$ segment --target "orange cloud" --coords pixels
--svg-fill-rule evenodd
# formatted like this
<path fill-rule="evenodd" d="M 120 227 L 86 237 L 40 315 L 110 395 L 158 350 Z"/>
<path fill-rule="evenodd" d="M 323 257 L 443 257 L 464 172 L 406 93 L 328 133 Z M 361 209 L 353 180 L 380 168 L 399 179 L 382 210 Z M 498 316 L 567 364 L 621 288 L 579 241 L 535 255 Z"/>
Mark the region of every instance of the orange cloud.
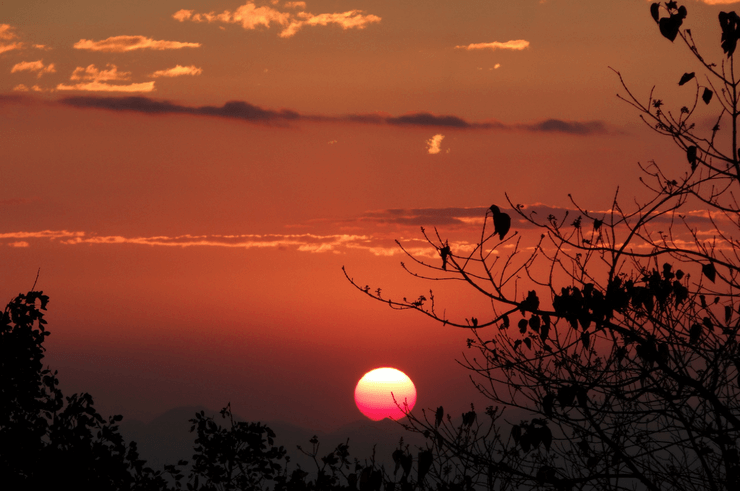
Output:
<path fill-rule="evenodd" d="M 522 50 L 528 48 L 530 44 L 527 40 L 511 40 L 504 42 L 498 42 L 470 44 L 466 46 L 461 45 L 455 47 L 456 49 L 475 50 L 487 49 L 494 50 L 500 49 L 517 50 Z"/>
<path fill-rule="evenodd" d="M 61 84 L 57 85 L 56 90 L 65 91 L 79 91 L 102 92 L 124 92 L 128 93 L 135 92 L 152 92 L 155 88 L 155 82 L 153 81 L 141 83 L 134 83 L 126 85 L 113 85 L 97 81 L 94 81 L 86 83 L 80 83 L 73 85 L 69 85 Z"/>
<path fill-rule="evenodd" d="M 244 29 L 253 30 L 260 26 L 269 28 L 273 23 L 284 27 L 279 36 L 285 38 L 292 37 L 304 26 L 309 25 L 313 26 L 335 24 L 340 26 L 344 29 L 362 29 L 371 23 L 380 22 L 381 18 L 374 15 L 366 15 L 360 10 L 353 10 L 340 13 L 328 13 L 316 15 L 304 12 L 292 13 L 279 11 L 269 6 L 257 7 L 253 2 L 249 1 L 244 5 L 238 7 L 233 13 L 227 10 L 219 14 L 214 12 L 206 13 L 196 13 L 192 10 L 178 10 L 172 17 L 181 22 L 188 20 L 194 22 L 216 22 L 240 24 Z M 305 8 L 305 2 L 289 2 L 284 5 L 288 8 Z"/>
<path fill-rule="evenodd" d="M 13 39 L 17 37 L 11 30 L 14 28 L 8 24 L 0 24 L 0 39 L 7 40 Z"/>
<path fill-rule="evenodd" d="M 163 50 L 174 49 L 179 49 L 189 47 L 196 48 L 202 45 L 199 43 L 193 43 L 173 41 L 156 40 L 142 36 L 134 36 L 123 35 L 119 36 L 114 36 L 103 40 L 97 41 L 82 39 L 72 46 L 76 49 L 80 49 L 93 51 L 112 52 L 126 52 L 141 49 Z"/>
<path fill-rule="evenodd" d="M 41 60 L 30 62 L 21 62 L 14 65 L 11 70 L 11 73 L 15 73 L 23 71 L 37 72 L 37 77 L 41 77 L 45 73 L 55 73 L 56 71 L 53 63 L 45 66 Z"/>
<path fill-rule="evenodd" d="M 14 39 L 18 36 L 10 30 L 14 28 L 8 24 L 0 24 L 0 40 L 9 40 Z M 0 54 L 14 49 L 18 49 L 22 47 L 22 43 L 13 42 L 15 43 L 4 44 L 6 43 L 0 43 Z"/>
<path fill-rule="evenodd" d="M 306 7 L 306 2 L 304 1 L 289 1 L 291 2 L 287 2 L 284 4 L 285 8 L 305 9 Z"/>
<path fill-rule="evenodd" d="M 22 91 L 26 92 L 29 91 L 29 88 L 23 84 L 18 84 L 12 89 L 15 91 Z"/>
<path fill-rule="evenodd" d="M 156 78 L 159 77 L 175 77 L 187 75 L 192 75 L 190 76 L 199 75 L 202 73 L 202 69 L 194 66 L 195 65 L 187 66 L 176 65 L 175 67 L 163 70 L 159 70 L 154 72 L 151 76 Z"/>
<path fill-rule="evenodd" d="M 98 70 L 93 63 L 85 67 L 77 67 L 70 78 L 70 80 L 114 81 L 121 80 L 130 80 L 130 72 L 118 72 L 117 66 L 110 64 L 106 65 L 107 70 Z"/>
<path fill-rule="evenodd" d="M 427 148 L 429 154 L 436 154 L 440 153 L 441 149 L 441 142 L 445 137 L 441 134 L 436 134 L 430 139 L 426 141 L 428 146 L 428 150 Z"/>
<path fill-rule="evenodd" d="M 29 247 L 29 243 L 25 241 L 15 241 L 17 242 L 12 242 L 8 244 L 9 246 L 19 248 Z"/>

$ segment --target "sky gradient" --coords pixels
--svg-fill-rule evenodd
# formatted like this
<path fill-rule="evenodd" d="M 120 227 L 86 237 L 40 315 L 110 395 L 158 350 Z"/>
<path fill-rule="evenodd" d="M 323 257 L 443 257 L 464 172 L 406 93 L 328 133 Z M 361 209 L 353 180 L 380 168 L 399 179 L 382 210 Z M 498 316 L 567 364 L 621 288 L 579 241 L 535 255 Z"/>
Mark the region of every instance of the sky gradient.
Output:
<path fill-rule="evenodd" d="M 50 296 L 47 362 L 58 371 L 65 392 L 89 391 L 102 411 L 146 420 L 174 406 L 202 404 L 218 410 L 230 401 L 235 412 L 253 420 L 281 420 L 326 430 L 363 417 L 353 404 L 353 389 L 362 374 L 379 366 L 394 366 L 409 375 L 418 389 L 417 408 L 444 406 L 463 412 L 476 397 L 465 371 L 454 362 L 465 352 L 466 334 L 408 312 L 396 312 L 363 296 L 343 277 L 342 265 L 356 281 L 398 297 L 425 294 L 430 286 L 403 273 L 397 240 L 424 257 L 437 261 L 436 251 L 424 245 L 419 227 L 436 228 L 462 251 L 474 241 L 486 208 L 494 203 L 506 209 L 506 197 L 546 214 L 570 206 L 569 193 L 588 210 L 608 209 L 618 187 L 623 197 L 644 196 L 637 162 L 685 166 L 685 156 L 669 142 L 652 133 L 615 94 L 621 91 L 617 69 L 637 96 L 646 100 L 651 88 L 668 104 L 678 108 L 694 96 L 676 85 L 682 73 L 699 68 L 683 45 L 661 38 L 645 0 L 588 1 L 572 0 L 360 1 L 90 1 L 46 2 L 27 0 L 0 3 L 0 252 L 0 292 L 6 301 L 31 287 L 40 267 L 37 287 Z M 737 3 L 687 0 L 687 24 L 708 59 L 721 60 L 717 12 L 736 8 Z M 443 288 L 438 297 L 451 314 L 469 315 L 486 306 L 461 290 Z M 511 229 L 526 236 L 528 229 L 516 220 Z M 696 119 L 711 128 L 709 109 Z"/>

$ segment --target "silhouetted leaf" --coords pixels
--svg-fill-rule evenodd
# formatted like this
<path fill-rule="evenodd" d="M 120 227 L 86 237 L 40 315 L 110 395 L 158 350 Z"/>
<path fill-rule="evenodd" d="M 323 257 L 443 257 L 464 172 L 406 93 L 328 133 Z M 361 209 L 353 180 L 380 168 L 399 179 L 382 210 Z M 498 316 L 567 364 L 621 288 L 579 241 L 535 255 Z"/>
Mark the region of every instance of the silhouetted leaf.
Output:
<path fill-rule="evenodd" d="M 553 407 L 555 399 L 555 394 L 548 392 L 546 396 L 542 400 L 543 411 L 547 417 L 552 417 L 553 413 Z"/>
<path fill-rule="evenodd" d="M 713 283 L 715 282 L 716 274 L 716 270 L 714 265 L 711 262 L 702 266 L 702 273 Z"/>
<path fill-rule="evenodd" d="M 539 333 L 540 329 L 541 321 L 539 316 L 535 314 L 530 317 L 529 322 L 529 327 L 534 331 L 538 333 Z"/>
<path fill-rule="evenodd" d="M 598 231 L 601 227 L 603 223 L 603 221 L 599 219 L 594 219 L 593 227 L 595 231 Z"/>
<path fill-rule="evenodd" d="M 729 306 L 725 306 L 724 309 L 724 315 L 725 323 L 729 323 L 731 319 L 732 315 L 732 308 Z"/>
<path fill-rule="evenodd" d="M 528 325 L 528 321 L 525 319 L 521 319 L 518 323 L 518 328 L 519 326 L 520 333 L 524 334 Z"/>
<path fill-rule="evenodd" d="M 678 84 L 679 86 L 683 86 L 683 85 L 691 80 L 695 77 L 695 72 L 692 72 L 688 73 L 684 73 L 681 78 Z"/>
<path fill-rule="evenodd" d="M 696 323 L 691 326 L 691 327 L 689 331 L 689 340 L 690 344 L 695 344 L 700 339 L 702 332 L 702 326 Z"/>
<path fill-rule="evenodd" d="M 518 425 L 514 425 L 511 432 L 511 436 L 515 442 L 516 443 L 518 443 L 521 437 L 522 431 L 521 427 Z"/>
<path fill-rule="evenodd" d="M 693 145 L 688 147 L 687 148 L 686 153 L 688 162 L 692 165 L 691 166 L 692 170 L 695 170 L 696 166 L 697 154 L 697 147 Z"/>
<path fill-rule="evenodd" d="M 650 7 L 650 11 L 652 18 L 655 20 L 656 24 L 659 20 L 659 7 L 660 7 L 659 3 L 652 3 Z"/>
<path fill-rule="evenodd" d="M 442 259 L 442 269 L 446 271 L 447 267 L 448 257 L 450 256 L 451 252 L 449 245 L 446 244 L 446 245 L 439 250 L 440 255 Z"/>
<path fill-rule="evenodd" d="M 669 17 L 663 18 L 659 20 L 659 29 L 662 35 L 666 38 L 673 42 L 677 36 L 679 29 L 682 24 L 683 20 L 680 15 L 673 14 Z"/>
<path fill-rule="evenodd" d="M 435 427 L 439 427 L 443 420 L 444 414 L 443 406 L 439 406 L 436 411 L 435 416 Z"/>
<path fill-rule="evenodd" d="M 531 340 L 530 338 L 526 338 L 523 340 L 525 345 L 530 349 L 531 349 L 531 344 L 532 346 Z"/>
<path fill-rule="evenodd" d="M 418 479 L 417 481 L 419 484 L 423 482 L 424 478 L 431 467 L 433 462 L 433 455 L 431 450 L 425 450 L 419 452 L 418 457 Z"/>
<path fill-rule="evenodd" d="M 734 12 L 719 12 L 719 22 L 722 30 L 721 41 L 721 47 L 728 58 L 734 54 L 737 42 L 740 37 L 740 17 Z"/>
<path fill-rule="evenodd" d="M 705 104 L 709 104 L 711 100 L 713 95 L 713 91 L 708 88 L 704 88 L 703 94 L 702 95 L 702 99 Z"/>
<path fill-rule="evenodd" d="M 581 340 L 584 345 L 584 347 L 588 349 L 590 345 L 590 335 L 588 331 L 584 331 L 581 336 Z"/>

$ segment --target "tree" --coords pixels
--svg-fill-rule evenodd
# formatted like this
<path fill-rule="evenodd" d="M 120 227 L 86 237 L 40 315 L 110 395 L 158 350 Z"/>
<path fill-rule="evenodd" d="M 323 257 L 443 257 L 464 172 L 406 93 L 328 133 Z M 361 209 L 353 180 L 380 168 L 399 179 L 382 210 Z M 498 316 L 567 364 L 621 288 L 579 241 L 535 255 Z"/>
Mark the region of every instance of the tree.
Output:
<path fill-rule="evenodd" d="M 396 309 L 413 309 L 442 324 L 469 329 L 471 354 L 460 362 L 470 370 L 477 389 L 493 403 L 480 418 L 472 410 L 458 426 L 442 410 L 409 415 L 409 429 L 425 433 L 436 464 L 447 458 L 459 477 L 451 480 L 438 473 L 436 487 L 507 489 L 559 489 L 740 490 L 740 351 L 737 338 L 740 327 L 740 208 L 736 194 L 740 189 L 740 150 L 737 142 L 740 107 L 734 52 L 740 35 L 740 17 L 733 12 L 719 14 L 723 60 L 717 65 L 704 59 L 685 24 L 687 9 L 673 1 L 650 5 L 650 13 L 663 37 L 672 42 L 679 38 L 698 62 L 700 75 L 690 71 L 675 82 L 691 91 L 691 104 L 669 111 L 652 90 L 645 101 L 633 93 L 617 71 L 624 93 L 619 97 L 638 111 L 640 118 L 653 130 L 672 139 L 685 153 L 687 161 L 667 166 L 652 162 L 642 167 L 642 181 L 651 198 L 626 206 L 616 193 L 609 212 L 590 212 L 571 197 L 574 213 L 544 218 L 507 198 L 511 213 L 494 205 L 486 211 L 480 239 L 472 252 L 458 249 L 438 232 L 421 232 L 442 260 L 435 264 L 406 252 L 412 263 L 405 270 L 421 279 L 459 281 L 473 293 L 489 299 L 492 310 L 461 319 L 446 317 L 432 291 L 413 300 L 391 300 L 345 276 L 363 293 Z M 512 217 L 537 227 L 542 233 L 530 255 Z M 694 123 L 700 111 L 714 108 L 714 126 L 706 132 Z M 504 406 L 526 414 L 519 424 L 505 425 L 500 417 Z M 514 246 L 507 255 L 503 245 Z"/>

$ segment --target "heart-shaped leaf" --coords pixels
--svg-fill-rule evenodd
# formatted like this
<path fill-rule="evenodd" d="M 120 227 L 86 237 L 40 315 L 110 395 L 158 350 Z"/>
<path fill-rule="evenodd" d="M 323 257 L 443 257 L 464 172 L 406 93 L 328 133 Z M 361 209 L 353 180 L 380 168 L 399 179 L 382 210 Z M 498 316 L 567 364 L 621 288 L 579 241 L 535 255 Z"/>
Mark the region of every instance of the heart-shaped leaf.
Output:
<path fill-rule="evenodd" d="M 652 18 L 655 20 L 656 24 L 659 20 L 659 7 L 660 7 L 659 3 L 652 3 L 650 7 L 650 11 Z"/>
<path fill-rule="evenodd" d="M 716 274 L 716 269 L 714 265 L 711 262 L 707 264 L 702 266 L 702 273 L 713 283 L 715 282 Z"/>
<path fill-rule="evenodd" d="M 702 95 L 702 99 L 705 104 L 709 104 L 711 100 L 713 95 L 713 91 L 708 88 L 704 88 L 703 94 Z"/>

